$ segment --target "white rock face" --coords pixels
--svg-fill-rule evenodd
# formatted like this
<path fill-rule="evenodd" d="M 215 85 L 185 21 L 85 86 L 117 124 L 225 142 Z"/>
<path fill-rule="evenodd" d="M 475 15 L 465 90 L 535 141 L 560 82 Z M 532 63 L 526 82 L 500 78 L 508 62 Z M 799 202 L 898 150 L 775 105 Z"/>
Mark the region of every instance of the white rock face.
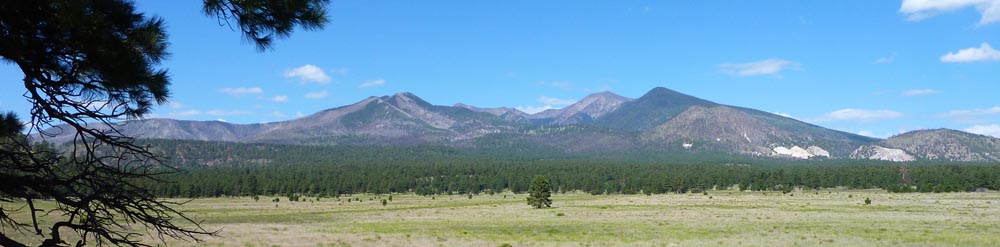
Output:
<path fill-rule="evenodd" d="M 898 162 L 907 161 L 914 161 L 915 159 L 913 156 L 900 149 L 887 148 L 876 145 L 871 145 L 869 146 L 861 146 L 852 153 L 851 157 L 857 159 L 865 159 L 882 160 Z"/>
<path fill-rule="evenodd" d="M 829 152 L 819 147 L 815 146 L 809 146 L 806 150 L 798 146 L 792 146 L 791 148 L 787 148 L 782 146 L 779 146 L 772 149 L 778 155 L 790 156 L 795 158 L 804 159 L 808 159 L 814 157 L 822 156 L 826 157 L 830 157 Z"/>
<path fill-rule="evenodd" d="M 808 159 L 813 155 L 805 149 L 797 146 L 793 146 L 792 148 L 788 148 L 779 146 L 772 149 L 779 155 L 783 155 L 790 156 L 795 158 L 804 159 Z"/>
<path fill-rule="evenodd" d="M 805 150 L 812 156 L 823 156 L 829 158 L 831 154 L 827 151 L 817 146 L 810 146 Z"/>

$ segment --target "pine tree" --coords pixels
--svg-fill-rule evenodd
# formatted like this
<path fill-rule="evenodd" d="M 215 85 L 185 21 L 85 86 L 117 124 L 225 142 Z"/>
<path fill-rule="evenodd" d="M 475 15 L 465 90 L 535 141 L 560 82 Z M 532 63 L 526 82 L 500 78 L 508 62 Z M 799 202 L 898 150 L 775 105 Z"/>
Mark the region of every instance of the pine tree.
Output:
<path fill-rule="evenodd" d="M 47 137 L 54 136 L 45 129 L 60 126 L 60 131 L 75 131 L 73 157 L 28 141 L 17 117 L 9 113 L 0 117 L 0 176 L 5 184 L 0 187 L 0 201 L 14 203 L 13 208 L 23 207 L 32 212 L 41 211 L 60 217 L 40 222 L 34 213 L 28 219 L 11 217 L 10 211 L 0 207 L 0 246 L 26 246 L 25 242 L 41 242 L 43 246 L 65 246 L 68 239 L 80 239 L 79 245 L 93 243 L 121 246 L 147 246 L 142 235 L 151 234 L 162 240 L 172 238 L 198 241 L 199 237 L 216 235 L 216 231 L 205 230 L 199 223 L 173 208 L 177 203 L 160 199 L 142 183 L 161 181 L 159 176 L 177 171 L 160 163 L 164 159 L 119 130 L 119 121 L 141 118 L 151 111 L 154 105 L 166 103 L 169 95 L 169 71 L 159 66 L 169 53 L 164 19 L 139 12 L 131 0 L 49 0 L 44 1 L 0 1 L 0 61 L 16 65 L 25 76 L 17 83 L 25 87 L 24 95 L 30 105 L 28 131 Z M 235 26 L 260 50 L 271 48 L 274 38 L 287 38 L 298 26 L 307 30 L 320 29 L 326 22 L 326 0 L 282 1 L 250 0 L 205 0 L 203 12 Z M 57 206 L 39 208 L 32 202 L 39 199 L 53 200 Z M 5 235 L 11 232 L 27 233 L 27 239 L 15 240 Z"/>
<path fill-rule="evenodd" d="M 543 176 L 538 175 L 534 178 L 529 189 L 529 195 L 527 199 L 527 203 L 532 206 L 536 208 L 551 207 L 551 193 L 552 187 L 548 180 Z"/>

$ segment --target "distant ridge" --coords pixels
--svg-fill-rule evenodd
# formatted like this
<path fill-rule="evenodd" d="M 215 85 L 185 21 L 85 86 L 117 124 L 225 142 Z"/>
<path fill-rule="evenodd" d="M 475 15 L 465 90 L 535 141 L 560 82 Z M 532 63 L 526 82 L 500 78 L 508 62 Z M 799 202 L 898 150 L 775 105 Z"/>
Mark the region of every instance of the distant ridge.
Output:
<path fill-rule="evenodd" d="M 459 103 L 452 106 L 434 105 L 407 91 L 380 97 L 371 96 L 353 104 L 324 110 L 301 118 L 278 122 L 255 124 L 234 124 L 216 121 L 189 121 L 158 118 L 130 121 L 121 126 L 125 134 L 141 138 L 307 145 L 373 145 L 382 146 L 437 145 L 477 149 L 505 146 L 544 147 L 572 153 L 599 152 L 674 154 L 720 154 L 779 159 L 873 159 L 899 161 L 920 160 L 964 161 L 1000 161 L 1000 139 L 945 129 L 913 131 L 883 140 L 829 129 L 759 110 L 720 104 L 657 86 L 639 98 L 631 99 L 608 91 L 592 94 L 564 108 L 529 114 L 510 107 L 482 108 Z M 51 129 L 50 133 L 61 133 L 53 137 L 45 137 L 48 142 L 63 143 L 71 139 L 73 133 Z M 32 139 L 41 140 L 36 134 Z"/>

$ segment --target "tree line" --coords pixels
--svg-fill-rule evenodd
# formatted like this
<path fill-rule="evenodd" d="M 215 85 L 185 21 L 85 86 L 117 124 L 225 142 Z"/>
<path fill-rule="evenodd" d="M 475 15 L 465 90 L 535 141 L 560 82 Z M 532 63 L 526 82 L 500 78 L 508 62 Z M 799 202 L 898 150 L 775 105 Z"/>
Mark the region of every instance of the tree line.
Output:
<path fill-rule="evenodd" d="M 501 150 L 477 151 L 440 147 L 313 147 L 249 144 L 201 143 L 182 142 L 202 153 L 172 154 L 187 160 L 216 160 L 212 166 L 187 166 L 184 172 L 164 176 L 167 183 L 151 183 L 147 185 L 158 195 L 169 197 L 200 197 L 278 195 L 334 196 L 361 193 L 415 193 L 420 195 L 493 193 L 507 190 L 519 193 L 526 192 L 535 175 L 544 175 L 550 181 L 554 192 L 582 191 L 593 194 L 678 193 L 696 192 L 712 189 L 732 189 L 762 191 L 784 191 L 840 187 L 856 189 L 879 188 L 894 192 L 946 192 L 1000 189 L 1000 164 L 919 162 L 900 163 L 858 160 L 784 161 L 746 159 L 737 161 L 690 158 L 682 161 L 650 161 L 568 156 L 549 160 L 540 154 L 520 154 Z"/>

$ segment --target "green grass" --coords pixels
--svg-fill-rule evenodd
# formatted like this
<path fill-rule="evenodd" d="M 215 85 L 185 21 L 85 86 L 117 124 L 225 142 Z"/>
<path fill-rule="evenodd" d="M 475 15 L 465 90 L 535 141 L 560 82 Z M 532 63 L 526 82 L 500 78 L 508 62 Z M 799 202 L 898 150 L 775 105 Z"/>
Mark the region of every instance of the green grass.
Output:
<path fill-rule="evenodd" d="M 524 195 L 480 195 L 468 200 L 465 195 L 426 197 L 396 194 L 387 206 L 381 206 L 381 200 L 368 200 L 373 195 L 356 195 L 364 201 L 347 203 L 324 197 L 320 202 L 270 202 L 270 198 L 263 198 L 258 202 L 245 198 L 219 198 L 197 199 L 181 207 L 190 215 L 205 222 L 207 229 L 221 229 L 221 237 L 207 239 L 199 245 L 225 246 L 497 246 L 505 242 L 515 246 L 707 246 L 987 246 L 1000 242 L 1000 193 L 889 194 L 882 191 L 851 191 L 826 190 L 819 192 L 796 192 L 794 196 L 778 193 L 710 191 L 709 195 L 695 194 L 594 196 L 581 193 L 555 195 L 553 209 L 532 209 L 524 202 Z M 167 246 L 195 245 L 191 243 L 170 241 Z M 872 198 L 872 205 L 864 205 L 863 198 Z"/>

